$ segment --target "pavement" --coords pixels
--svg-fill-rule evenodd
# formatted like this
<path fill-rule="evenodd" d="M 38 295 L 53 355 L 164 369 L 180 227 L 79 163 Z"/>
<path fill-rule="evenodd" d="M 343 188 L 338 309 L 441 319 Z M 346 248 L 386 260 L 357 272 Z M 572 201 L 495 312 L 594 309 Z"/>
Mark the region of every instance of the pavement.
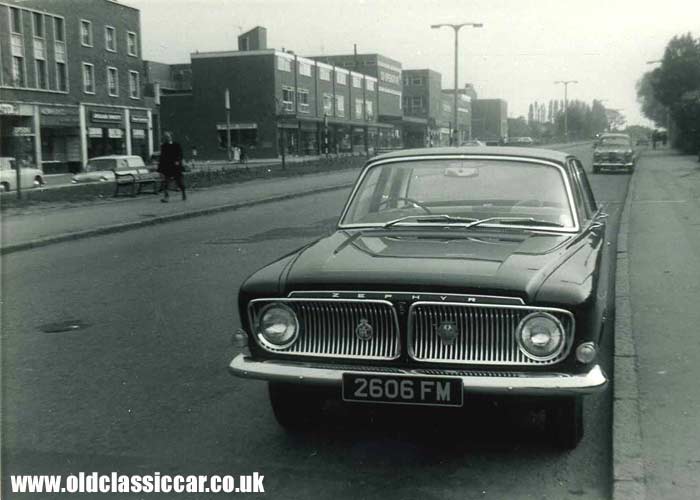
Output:
<path fill-rule="evenodd" d="M 677 154 L 669 150 L 647 151 L 634 176 L 628 198 L 628 205 L 621 224 L 620 251 L 627 254 L 619 260 L 618 287 L 618 323 L 622 322 L 623 329 L 617 328 L 614 452 L 615 458 L 614 500 L 633 499 L 696 499 L 700 497 L 700 392 L 697 387 L 700 376 L 700 345 L 698 341 L 700 314 L 697 301 L 700 296 L 700 164 L 695 156 Z"/>

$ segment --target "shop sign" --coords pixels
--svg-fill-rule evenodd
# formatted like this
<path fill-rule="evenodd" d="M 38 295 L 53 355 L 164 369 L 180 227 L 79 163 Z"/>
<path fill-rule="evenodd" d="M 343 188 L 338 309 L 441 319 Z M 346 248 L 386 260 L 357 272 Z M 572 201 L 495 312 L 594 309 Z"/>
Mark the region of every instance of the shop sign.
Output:
<path fill-rule="evenodd" d="M 121 122 L 123 119 L 121 114 L 115 113 L 97 112 L 93 111 L 91 114 L 91 120 L 95 122 Z"/>
<path fill-rule="evenodd" d="M 124 131 L 121 129 L 112 128 L 108 129 L 108 137 L 111 139 L 120 139 L 124 137 Z"/>
<path fill-rule="evenodd" d="M 102 128 L 90 127 L 88 129 L 88 137 L 93 138 L 101 138 L 102 136 Z"/>
<path fill-rule="evenodd" d="M 73 116 L 77 115 L 77 110 L 75 109 L 64 108 L 52 107 L 40 108 L 40 113 L 45 116 Z"/>
<path fill-rule="evenodd" d="M 230 130 L 242 130 L 257 129 L 257 123 L 230 123 Z M 227 123 L 217 123 L 217 130 L 227 130 Z M 297 127 L 294 124 L 293 127 Z"/>
<path fill-rule="evenodd" d="M 131 121 L 134 123 L 140 123 L 147 124 L 148 122 L 148 117 L 146 116 L 133 116 L 132 114 L 131 119 Z"/>
<path fill-rule="evenodd" d="M 0 103 L 0 115 L 14 115 L 18 114 L 19 110 L 17 106 L 13 104 L 7 103 Z"/>
<path fill-rule="evenodd" d="M 145 130 L 143 129 L 133 129 L 132 132 L 133 138 L 138 139 L 144 139 L 145 137 Z"/>
<path fill-rule="evenodd" d="M 12 131 L 12 135 L 16 137 L 25 136 L 30 136 L 34 135 L 31 127 L 13 127 Z"/>

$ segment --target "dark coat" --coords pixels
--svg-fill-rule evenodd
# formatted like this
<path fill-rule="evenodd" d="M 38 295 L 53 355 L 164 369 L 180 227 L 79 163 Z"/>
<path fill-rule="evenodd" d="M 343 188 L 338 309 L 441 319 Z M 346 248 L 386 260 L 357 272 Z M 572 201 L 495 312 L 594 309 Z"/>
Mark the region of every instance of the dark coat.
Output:
<path fill-rule="evenodd" d="M 160 158 L 158 167 L 158 171 L 168 176 L 177 175 L 182 173 L 182 165 L 183 155 L 181 146 L 175 142 L 170 143 L 162 143 L 160 151 Z"/>

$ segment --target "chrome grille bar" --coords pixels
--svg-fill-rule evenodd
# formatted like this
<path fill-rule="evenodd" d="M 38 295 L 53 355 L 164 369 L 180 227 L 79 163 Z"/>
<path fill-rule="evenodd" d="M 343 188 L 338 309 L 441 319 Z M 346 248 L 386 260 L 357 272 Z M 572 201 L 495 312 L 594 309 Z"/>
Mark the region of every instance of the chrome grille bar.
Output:
<path fill-rule="evenodd" d="M 392 303 L 383 300 L 302 298 L 281 298 L 279 299 L 258 299 L 251 301 L 248 308 L 250 323 L 256 338 L 261 334 L 257 331 L 258 315 L 265 306 L 274 303 L 282 303 L 291 308 L 297 315 L 300 330 L 298 338 L 291 346 L 284 348 L 274 348 L 267 343 L 258 342 L 259 346 L 268 351 L 294 355 L 333 358 L 346 358 L 384 360 L 392 360 L 398 358 L 401 352 L 399 330 L 397 316 Z M 372 327 L 372 337 L 363 341 L 356 334 L 356 328 L 363 319 Z"/>
<path fill-rule="evenodd" d="M 502 305 L 426 302 L 415 302 L 409 310 L 408 337 L 408 353 L 411 358 L 420 362 L 447 363 L 461 363 L 479 365 L 551 365 L 564 359 L 569 353 L 573 338 L 574 320 L 571 312 L 561 309 L 508 305 Z M 524 355 L 519 349 L 516 338 L 516 331 L 519 323 L 526 315 L 538 311 L 549 312 L 563 324 L 567 343 L 560 356 L 548 361 L 535 361 Z M 452 323 L 458 332 L 453 342 L 444 341 L 438 333 L 439 326 L 446 323 Z"/>

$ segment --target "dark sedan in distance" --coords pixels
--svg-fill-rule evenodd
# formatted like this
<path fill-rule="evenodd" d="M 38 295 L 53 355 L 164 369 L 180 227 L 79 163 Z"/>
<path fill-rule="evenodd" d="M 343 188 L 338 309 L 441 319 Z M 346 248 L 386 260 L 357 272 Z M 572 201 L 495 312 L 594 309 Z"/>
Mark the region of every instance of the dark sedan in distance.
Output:
<path fill-rule="evenodd" d="M 622 170 L 631 173 L 635 170 L 636 156 L 630 136 L 626 134 L 616 133 L 607 133 L 601 135 L 596 142 L 594 146 L 593 161 L 593 172 L 598 173 L 604 170 L 613 171 L 618 171 Z"/>
<path fill-rule="evenodd" d="M 471 393 L 492 396 L 512 395 L 543 403 L 549 435 L 559 447 L 575 448 L 583 434 L 582 396 L 604 389 L 608 381 L 600 362 L 606 321 L 608 286 L 606 240 L 606 215 L 596 203 L 580 160 L 567 153 L 533 148 L 491 147 L 413 149 L 386 154 L 369 160 L 350 195 L 334 233 L 310 243 L 257 271 L 240 286 L 238 302 L 242 324 L 233 339 L 243 351 L 229 363 L 233 375 L 269 381 L 270 404 L 279 423 L 289 430 L 317 423 L 328 398 L 343 399 L 347 404 L 377 403 L 450 407 L 468 406 Z"/>

